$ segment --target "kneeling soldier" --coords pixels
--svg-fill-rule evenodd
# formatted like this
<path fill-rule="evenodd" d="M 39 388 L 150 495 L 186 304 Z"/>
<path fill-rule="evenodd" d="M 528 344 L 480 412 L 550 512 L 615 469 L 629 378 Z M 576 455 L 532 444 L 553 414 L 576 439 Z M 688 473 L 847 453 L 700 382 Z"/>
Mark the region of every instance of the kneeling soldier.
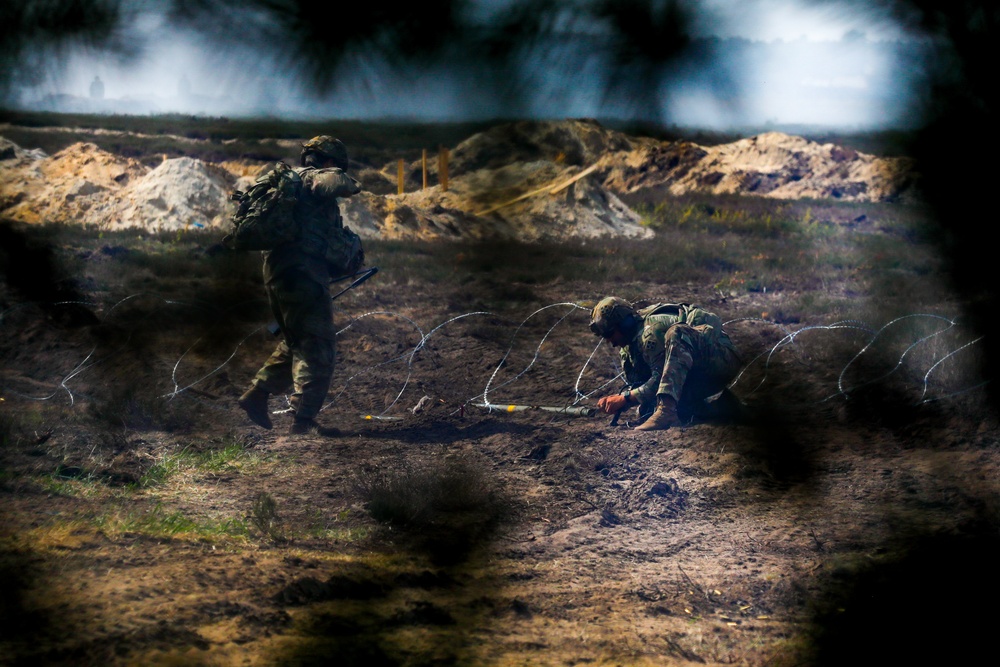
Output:
<path fill-rule="evenodd" d="M 696 417 L 736 416 L 743 407 L 727 387 L 742 365 L 739 355 L 717 315 L 699 307 L 686 304 L 655 304 L 637 311 L 629 302 L 617 297 L 605 297 L 592 310 L 591 331 L 620 349 L 621 362 L 627 385 L 621 393 L 604 397 L 598 401 L 598 408 L 610 415 L 638 405 L 641 423 L 636 429 L 644 431 L 666 429 Z"/>

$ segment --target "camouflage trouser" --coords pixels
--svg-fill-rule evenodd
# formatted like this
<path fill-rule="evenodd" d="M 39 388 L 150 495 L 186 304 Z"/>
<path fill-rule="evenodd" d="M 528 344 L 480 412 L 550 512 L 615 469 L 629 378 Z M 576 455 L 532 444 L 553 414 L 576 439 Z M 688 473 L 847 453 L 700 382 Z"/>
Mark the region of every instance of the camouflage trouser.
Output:
<path fill-rule="evenodd" d="M 291 404 L 298 418 L 313 418 L 318 413 L 327 396 L 335 364 L 335 331 L 332 318 L 332 304 L 327 288 L 295 270 L 290 270 L 273 279 L 266 287 L 270 305 L 283 337 L 270 357 L 257 373 L 253 382 L 255 386 L 273 394 L 283 393 L 292 387 Z"/>
<path fill-rule="evenodd" d="M 725 409 L 729 404 L 729 399 L 735 400 L 734 396 L 726 396 L 724 401 L 706 402 L 706 399 L 720 392 L 728 393 L 726 386 L 735 376 L 741 365 L 739 355 L 730 341 L 709 325 L 692 326 L 679 322 L 668 329 L 664 338 L 665 350 L 665 361 L 657 393 L 657 400 L 664 396 L 673 397 L 677 402 L 679 415 L 684 419 L 694 415 L 705 417 L 716 416 L 719 409 Z M 640 414 L 647 406 L 640 406 Z"/>

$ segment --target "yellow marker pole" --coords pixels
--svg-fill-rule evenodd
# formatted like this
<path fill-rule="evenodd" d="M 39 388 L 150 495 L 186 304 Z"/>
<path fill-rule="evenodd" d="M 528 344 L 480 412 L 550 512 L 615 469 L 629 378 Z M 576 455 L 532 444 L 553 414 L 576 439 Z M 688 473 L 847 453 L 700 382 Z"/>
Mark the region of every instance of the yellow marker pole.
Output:
<path fill-rule="evenodd" d="M 404 194 L 404 163 L 403 159 L 398 159 L 398 194 Z"/>
<path fill-rule="evenodd" d="M 423 178 L 422 189 L 427 189 L 428 185 L 427 157 L 427 153 L 426 149 L 423 149 L 422 154 L 422 174 Z"/>

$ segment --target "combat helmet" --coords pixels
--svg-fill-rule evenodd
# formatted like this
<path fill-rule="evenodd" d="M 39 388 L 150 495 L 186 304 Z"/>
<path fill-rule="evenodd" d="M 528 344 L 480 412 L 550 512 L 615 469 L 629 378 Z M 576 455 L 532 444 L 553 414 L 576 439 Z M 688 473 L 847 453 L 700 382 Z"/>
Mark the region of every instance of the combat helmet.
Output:
<path fill-rule="evenodd" d="M 600 300 L 593 309 L 590 328 L 594 334 L 605 338 L 609 337 L 617 330 L 630 337 L 636 332 L 637 326 L 641 323 L 641 319 L 630 303 L 621 298 L 610 296 Z"/>
<path fill-rule="evenodd" d="M 302 145 L 301 157 L 304 164 L 306 156 L 311 154 L 333 161 L 334 165 L 339 168 L 345 170 L 348 168 L 349 162 L 346 146 L 340 140 L 327 135 L 321 135 L 313 138 L 303 144 Z"/>

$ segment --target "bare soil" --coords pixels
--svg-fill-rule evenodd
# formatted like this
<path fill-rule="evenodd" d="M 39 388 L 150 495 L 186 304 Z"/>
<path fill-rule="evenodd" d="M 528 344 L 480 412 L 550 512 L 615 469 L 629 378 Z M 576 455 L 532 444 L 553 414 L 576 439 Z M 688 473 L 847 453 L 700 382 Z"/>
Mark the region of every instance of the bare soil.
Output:
<path fill-rule="evenodd" d="M 203 285 L 182 288 L 160 273 L 148 293 L 119 295 L 102 283 L 79 283 L 88 305 L 44 307 L 7 289 L 3 296 L 3 416 L 16 425 L 0 453 L 0 665 L 716 665 L 969 664 L 987 648 L 1000 582 L 997 575 L 998 416 L 975 388 L 975 343 L 962 326 L 944 321 L 956 302 L 921 303 L 901 321 L 782 323 L 773 318 L 793 289 L 730 295 L 698 284 L 594 283 L 586 278 L 533 285 L 513 277 L 516 257 L 473 276 L 383 273 L 337 300 L 339 365 L 322 421 L 342 429 L 341 437 L 287 436 L 288 416 L 276 413 L 270 432 L 251 424 L 234 403 L 273 346 L 259 284 L 242 284 L 243 311 L 234 300 L 205 314 Z M 606 294 L 699 303 L 721 314 L 748 364 L 733 389 L 748 405 L 749 417 L 734 423 L 693 423 L 661 432 L 638 433 L 604 415 L 577 415 L 507 406 L 582 407 L 617 388 L 615 355 L 589 335 L 587 307 Z M 407 499 L 412 512 L 378 513 L 375 501 Z M 115 253 L 88 255 L 86 276 Z M 214 466 L 209 461 L 236 443 L 238 454 Z"/>

